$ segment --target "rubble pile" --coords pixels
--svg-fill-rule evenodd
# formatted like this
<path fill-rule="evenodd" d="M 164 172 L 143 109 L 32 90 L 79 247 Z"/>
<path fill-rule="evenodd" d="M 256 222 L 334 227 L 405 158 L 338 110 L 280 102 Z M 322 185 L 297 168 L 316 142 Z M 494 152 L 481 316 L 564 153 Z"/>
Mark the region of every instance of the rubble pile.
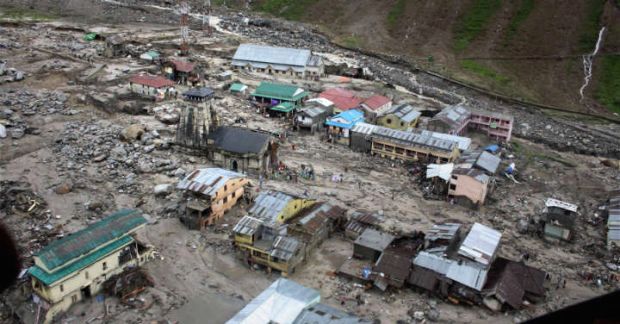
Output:
<path fill-rule="evenodd" d="M 0 92 L 0 101 L 3 107 L 0 110 L 0 125 L 4 125 L 8 134 L 15 139 L 21 138 L 26 134 L 38 135 L 41 132 L 37 128 L 31 127 L 25 117 L 36 115 L 47 115 L 59 113 L 70 115 L 78 112 L 68 108 L 66 104 L 67 100 L 67 95 L 60 91 L 49 91 L 45 90 L 36 92 L 29 90 L 24 90 L 2 89 Z M 0 138 L 2 138 L 2 129 L 0 129 Z"/>

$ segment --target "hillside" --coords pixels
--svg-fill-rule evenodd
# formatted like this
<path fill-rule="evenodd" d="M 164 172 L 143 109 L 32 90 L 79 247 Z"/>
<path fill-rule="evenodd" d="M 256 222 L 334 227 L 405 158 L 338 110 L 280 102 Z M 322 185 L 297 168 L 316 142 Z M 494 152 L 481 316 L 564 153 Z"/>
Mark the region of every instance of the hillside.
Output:
<path fill-rule="evenodd" d="M 424 68 L 504 94 L 540 103 L 578 110 L 591 110 L 605 112 L 603 107 L 620 114 L 620 14 L 620 1 L 614 0 L 539 1 L 531 0 L 508 1 L 494 0 L 437 0 L 433 1 L 411 0 L 378 1 L 374 0 L 261 0 L 252 2 L 252 9 L 268 14 L 313 24 L 344 46 L 400 55 Z M 591 52 L 594 48 L 601 26 L 607 26 L 600 52 L 594 61 L 593 80 L 585 91 L 586 99 L 580 102 L 579 90 L 584 80 L 582 55 Z M 221 0 L 216 3 L 234 7 L 239 3 Z"/>

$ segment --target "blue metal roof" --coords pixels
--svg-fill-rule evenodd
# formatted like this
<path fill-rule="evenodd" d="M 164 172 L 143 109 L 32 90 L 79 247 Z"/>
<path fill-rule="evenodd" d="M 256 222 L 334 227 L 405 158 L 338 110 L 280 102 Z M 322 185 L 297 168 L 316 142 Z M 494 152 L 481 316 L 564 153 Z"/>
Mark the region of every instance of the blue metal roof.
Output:
<path fill-rule="evenodd" d="M 326 125 L 348 129 L 350 129 L 358 123 L 360 122 L 364 122 L 364 117 L 363 112 L 353 109 L 355 110 L 348 110 L 338 114 L 330 118 L 326 121 Z"/>

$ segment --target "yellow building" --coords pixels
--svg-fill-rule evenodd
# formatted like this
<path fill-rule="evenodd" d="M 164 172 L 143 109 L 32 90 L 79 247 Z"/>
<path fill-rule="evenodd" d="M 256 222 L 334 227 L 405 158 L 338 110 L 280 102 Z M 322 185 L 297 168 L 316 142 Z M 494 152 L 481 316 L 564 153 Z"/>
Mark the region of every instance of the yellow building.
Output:
<path fill-rule="evenodd" d="M 188 194 L 186 202 L 186 212 L 180 219 L 185 225 L 192 229 L 200 229 L 212 224 L 221 218 L 227 211 L 231 209 L 244 194 L 244 186 L 250 182 L 243 174 L 218 168 L 207 168 L 203 169 L 198 169 L 192 172 L 177 185 L 178 189 L 186 190 Z"/>
<path fill-rule="evenodd" d="M 457 159 L 460 153 L 458 143 L 454 141 L 442 139 L 435 137 L 430 134 L 407 132 L 379 126 L 373 129 L 371 137 L 371 153 L 383 157 L 404 161 L 425 161 L 431 163 L 442 163 L 451 162 Z"/>
<path fill-rule="evenodd" d="M 283 224 L 296 216 L 303 210 L 314 205 L 317 201 L 275 191 L 262 191 L 257 198 L 253 206 L 249 209 L 248 214 L 237 223 L 233 229 L 235 245 L 245 261 L 251 264 L 260 264 L 266 266 L 269 270 L 276 269 L 284 275 L 294 271 L 295 267 L 304 257 L 305 244 L 296 238 L 286 236 L 286 229 Z"/>
<path fill-rule="evenodd" d="M 401 104 L 393 106 L 387 111 L 378 117 L 377 121 L 377 125 L 399 130 L 405 130 L 412 129 L 416 127 L 418 122 L 421 115 L 419 111 L 414 110 L 412 106 L 405 104 Z"/>
<path fill-rule="evenodd" d="M 36 304 L 38 317 L 35 322 L 50 323 L 54 317 L 70 308 L 73 304 L 96 294 L 101 290 L 106 279 L 122 272 L 129 266 L 139 266 L 152 258 L 152 250 L 141 244 L 130 235 L 145 225 L 146 220 L 137 210 L 122 210 L 88 227 L 54 242 L 39 251 L 34 257 L 34 265 L 29 269 L 34 295 L 33 299 Z"/>

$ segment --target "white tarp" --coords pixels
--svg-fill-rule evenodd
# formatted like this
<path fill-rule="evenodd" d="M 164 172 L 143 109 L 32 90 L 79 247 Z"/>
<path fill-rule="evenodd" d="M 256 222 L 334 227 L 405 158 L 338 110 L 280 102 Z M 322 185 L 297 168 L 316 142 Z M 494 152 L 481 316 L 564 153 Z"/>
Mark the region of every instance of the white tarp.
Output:
<path fill-rule="evenodd" d="M 449 163 L 447 164 L 429 164 L 427 167 L 426 179 L 430 178 L 439 177 L 445 181 L 449 181 L 450 178 L 454 167 L 454 163 Z"/>

